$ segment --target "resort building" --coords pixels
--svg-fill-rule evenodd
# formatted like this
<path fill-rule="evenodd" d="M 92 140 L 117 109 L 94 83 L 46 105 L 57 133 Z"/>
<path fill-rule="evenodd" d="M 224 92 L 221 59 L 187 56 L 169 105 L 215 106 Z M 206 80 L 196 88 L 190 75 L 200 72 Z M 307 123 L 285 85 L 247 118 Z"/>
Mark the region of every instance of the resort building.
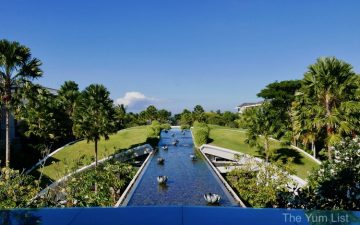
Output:
<path fill-rule="evenodd" d="M 250 108 L 260 106 L 263 102 L 262 100 L 261 102 L 253 103 L 244 103 L 236 107 L 238 111 L 239 114 L 240 112 L 240 114 L 244 112 L 247 108 Z"/>

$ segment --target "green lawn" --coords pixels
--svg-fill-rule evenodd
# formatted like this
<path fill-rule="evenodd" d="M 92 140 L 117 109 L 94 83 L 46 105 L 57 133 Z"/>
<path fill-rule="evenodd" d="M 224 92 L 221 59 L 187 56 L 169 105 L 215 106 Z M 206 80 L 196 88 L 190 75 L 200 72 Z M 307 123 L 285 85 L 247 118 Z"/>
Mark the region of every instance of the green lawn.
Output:
<path fill-rule="evenodd" d="M 48 181 L 53 181 L 58 179 L 72 171 L 85 165 L 87 165 L 94 161 L 94 143 L 92 142 L 88 143 L 84 140 L 76 143 L 72 145 L 66 147 L 48 159 L 46 164 L 43 170 L 44 179 Z M 141 144 L 145 143 L 147 139 L 147 131 L 146 126 L 141 126 L 123 130 L 115 134 L 111 135 L 109 140 L 101 140 L 98 144 L 98 156 L 99 160 L 105 157 L 113 154 L 118 151 L 125 150 Z M 32 175 L 38 176 L 40 172 L 40 168 L 38 168 Z"/>
<path fill-rule="evenodd" d="M 215 146 L 222 147 L 234 150 L 254 156 L 258 157 L 262 157 L 259 153 L 256 148 L 252 148 L 247 144 L 245 143 L 246 135 L 244 130 L 235 129 L 223 127 L 215 126 L 211 126 L 210 135 L 210 144 Z M 304 179 L 308 176 L 308 172 L 309 172 L 314 168 L 320 166 L 304 154 L 297 151 L 293 149 L 288 146 L 282 146 L 280 142 L 276 141 L 271 141 L 271 150 L 274 151 L 274 159 L 279 160 L 286 161 L 288 157 L 293 157 L 294 161 L 290 164 L 292 168 L 298 176 Z"/>

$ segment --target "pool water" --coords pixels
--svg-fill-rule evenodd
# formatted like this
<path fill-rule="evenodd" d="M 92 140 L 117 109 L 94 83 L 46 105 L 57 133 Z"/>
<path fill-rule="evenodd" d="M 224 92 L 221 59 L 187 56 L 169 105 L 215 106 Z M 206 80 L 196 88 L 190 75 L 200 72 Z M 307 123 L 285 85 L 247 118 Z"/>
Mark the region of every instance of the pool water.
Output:
<path fill-rule="evenodd" d="M 154 155 L 145 169 L 139 180 L 123 204 L 130 206 L 155 205 L 197 205 L 206 206 L 207 203 L 202 196 L 206 193 L 215 193 L 221 195 L 220 206 L 236 206 L 238 205 L 233 197 L 229 193 L 216 175 L 199 152 L 194 147 L 192 136 L 189 130 L 183 132 L 179 129 L 174 128 L 167 132 L 162 131 L 159 144 L 159 149 Z M 166 185 L 159 185 L 156 178 L 161 175 L 169 177 Z M 164 158 L 165 160 L 163 165 L 159 165 L 157 161 L 158 156 Z M 197 161 L 190 160 L 192 154 L 197 156 Z M 176 139 L 180 141 L 177 146 L 171 145 Z M 168 145 L 168 150 L 161 149 L 163 145 Z"/>

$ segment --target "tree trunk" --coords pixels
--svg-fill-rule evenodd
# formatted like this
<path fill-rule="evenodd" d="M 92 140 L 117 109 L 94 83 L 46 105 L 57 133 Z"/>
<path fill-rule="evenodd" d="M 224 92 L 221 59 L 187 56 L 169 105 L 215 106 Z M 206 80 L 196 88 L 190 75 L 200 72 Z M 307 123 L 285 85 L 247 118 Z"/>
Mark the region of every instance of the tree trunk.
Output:
<path fill-rule="evenodd" d="M 97 168 L 98 162 L 98 145 L 97 147 L 98 142 L 99 141 L 95 140 L 95 170 Z"/>
<path fill-rule="evenodd" d="M 311 148 L 313 152 L 313 157 L 316 158 L 316 147 L 314 142 L 316 141 L 312 140 L 311 144 Z"/>
<path fill-rule="evenodd" d="M 265 137 L 264 136 L 265 141 L 264 145 L 265 144 L 264 148 L 265 150 L 266 162 L 268 162 L 269 154 L 268 156 L 269 151 L 268 153 L 269 150 L 268 139 L 269 138 Z"/>
<path fill-rule="evenodd" d="M 6 156 L 5 165 L 8 169 L 10 166 L 10 114 L 9 110 L 7 106 L 5 106 L 6 122 Z"/>
<path fill-rule="evenodd" d="M 329 96 L 330 95 L 326 94 L 325 101 L 326 110 L 326 114 L 327 118 L 329 118 L 331 114 L 330 105 L 330 101 Z M 332 148 L 328 140 L 327 142 L 328 158 L 331 162 L 332 160 Z M 327 134 L 327 138 L 328 138 L 333 134 L 333 130 L 330 124 L 328 122 L 326 125 Z"/>
<path fill-rule="evenodd" d="M 9 106 L 11 98 L 11 87 L 10 78 L 11 77 L 7 76 L 5 82 L 5 99 L 1 99 L 5 102 L 5 114 L 6 120 L 5 124 L 6 128 L 6 138 L 5 142 L 6 146 L 5 147 L 6 155 L 5 162 L 5 166 L 9 168 L 10 166 L 10 108 Z"/>

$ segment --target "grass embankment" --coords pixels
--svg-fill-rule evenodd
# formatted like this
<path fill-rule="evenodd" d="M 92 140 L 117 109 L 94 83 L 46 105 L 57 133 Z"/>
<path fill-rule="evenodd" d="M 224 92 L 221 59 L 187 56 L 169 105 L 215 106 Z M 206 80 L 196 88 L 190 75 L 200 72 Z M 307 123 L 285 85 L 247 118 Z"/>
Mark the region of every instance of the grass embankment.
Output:
<path fill-rule="evenodd" d="M 210 139 L 210 144 L 215 146 L 222 147 L 234 150 L 257 157 L 264 158 L 258 151 L 256 147 L 251 147 L 245 143 L 246 135 L 245 131 L 243 130 L 229 128 L 217 126 L 210 126 L 211 128 L 209 137 Z M 293 157 L 293 161 L 291 164 L 292 169 L 294 169 L 296 175 L 304 179 L 306 179 L 310 171 L 314 168 L 318 168 L 319 165 L 310 158 L 304 154 L 293 149 L 289 146 L 284 146 L 278 141 L 271 141 L 270 146 L 271 150 L 273 153 L 272 160 L 281 160 L 285 163 L 289 157 Z"/>
<path fill-rule="evenodd" d="M 83 140 L 72 145 L 66 147 L 48 159 L 45 166 L 42 170 L 43 170 L 43 175 L 45 180 L 52 181 L 60 179 L 64 175 L 69 173 L 74 170 L 91 163 L 94 161 L 94 143 Z M 146 143 L 148 137 L 146 125 L 140 127 L 136 127 L 119 131 L 119 132 L 110 136 L 109 140 L 101 140 L 98 144 L 98 156 L 99 160 L 120 151 L 128 149 L 136 146 L 142 144 Z M 36 177 L 40 172 L 41 168 L 39 168 L 33 173 Z"/>

